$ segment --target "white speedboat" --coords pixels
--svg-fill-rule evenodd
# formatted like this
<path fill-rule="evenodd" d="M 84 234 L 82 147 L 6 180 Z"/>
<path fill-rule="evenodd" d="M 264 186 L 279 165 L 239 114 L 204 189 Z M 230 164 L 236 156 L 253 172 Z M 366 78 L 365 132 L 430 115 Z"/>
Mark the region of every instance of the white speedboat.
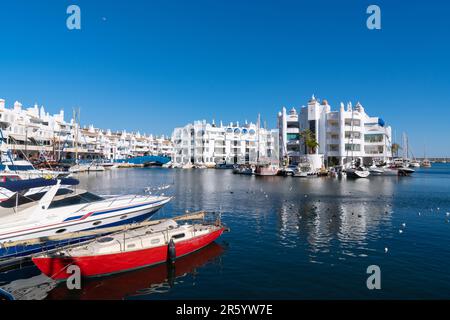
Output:
<path fill-rule="evenodd" d="M 369 168 L 370 174 L 370 175 L 377 176 L 398 176 L 399 174 L 399 172 L 397 168 L 392 168 L 388 166 L 372 166 Z"/>
<path fill-rule="evenodd" d="M 366 178 L 370 175 L 370 171 L 362 167 L 351 167 L 346 169 L 346 174 L 348 178 Z"/>
<path fill-rule="evenodd" d="M 91 164 L 90 166 L 89 164 L 87 171 L 90 172 L 101 172 L 105 171 L 105 167 L 102 165 L 95 164 Z"/>
<path fill-rule="evenodd" d="M 137 222 L 147 219 L 154 213 L 171 200 L 172 197 L 147 195 L 130 195 L 102 197 L 81 189 L 74 189 L 72 193 L 59 193 L 61 186 L 61 180 L 57 180 L 56 184 L 51 187 L 38 201 L 33 201 L 17 193 L 9 199 L 0 203 L 0 259 L 26 255 L 42 250 L 42 246 L 29 246 L 5 247 L 4 244 L 13 241 L 21 241 L 30 239 L 41 238 L 97 228 L 101 228 Z M 55 241 L 44 244 L 46 249 L 65 244 L 59 241 Z"/>
<path fill-rule="evenodd" d="M 420 166 L 420 162 L 417 160 L 412 160 L 409 164 L 410 167 L 413 168 L 419 168 Z"/>
<path fill-rule="evenodd" d="M 303 162 L 305 163 L 299 163 L 297 167 L 295 168 L 293 176 L 296 177 L 303 177 L 314 176 L 315 174 L 315 173 L 312 169 L 311 164 L 307 162 Z"/>
<path fill-rule="evenodd" d="M 74 173 L 87 172 L 89 167 L 87 164 L 76 164 L 69 168 L 69 172 Z"/>
<path fill-rule="evenodd" d="M 63 171 L 56 171 L 44 169 L 38 169 L 34 168 L 32 164 L 28 161 L 24 160 L 16 160 L 12 161 L 8 161 L 0 163 L 0 170 L 3 173 L 8 173 L 17 174 L 22 179 L 30 179 L 42 177 L 52 178 L 63 177 L 69 175 L 69 172 Z"/>

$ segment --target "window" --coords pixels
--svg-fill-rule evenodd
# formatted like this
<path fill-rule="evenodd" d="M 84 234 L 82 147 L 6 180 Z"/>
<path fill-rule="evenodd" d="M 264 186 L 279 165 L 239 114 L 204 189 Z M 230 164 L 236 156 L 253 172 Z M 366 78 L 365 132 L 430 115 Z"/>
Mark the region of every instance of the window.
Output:
<path fill-rule="evenodd" d="M 179 234 L 177 234 L 172 236 L 173 239 L 179 239 L 185 237 L 185 234 L 183 233 Z"/>
<path fill-rule="evenodd" d="M 359 139 L 361 138 L 361 134 L 360 132 L 356 132 L 346 131 L 345 134 L 345 138 L 350 138 Z"/>
<path fill-rule="evenodd" d="M 379 142 L 383 142 L 383 134 L 366 134 L 364 138 L 365 142 L 374 143 Z"/>
<path fill-rule="evenodd" d="M 345 144 L 345 150 L 348 151 L 360 151 L 361 149 L 361 145 L 357 144 Z"/>
<path fill-rule="evenodd" d="M 288 141 L 299 140 L 300 138 L 300 134 L 296 133 L 287 133 L 287 139 Z"/>

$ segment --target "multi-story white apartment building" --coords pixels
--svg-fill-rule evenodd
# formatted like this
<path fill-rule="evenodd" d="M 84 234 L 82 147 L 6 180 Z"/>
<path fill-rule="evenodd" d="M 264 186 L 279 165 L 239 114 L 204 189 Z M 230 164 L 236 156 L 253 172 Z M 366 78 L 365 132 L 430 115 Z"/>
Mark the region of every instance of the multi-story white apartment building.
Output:
<path fill-rule="evenodd" d="M 257 163 L 257 161 L 278 161 L 278 134 L 277 130 L 269 130 L 262 128 L 255 124 L 245 122 L 244 126 L 237 122 L 224 125 L 220 121 L 220 125 L 216 125 L 215 122 L 209 123 L 205 120 L 201 121 L 196 121 L 183 127 L 174 129 L 172 136 L 172 141 L 174 145 L 174 150 L 173 161 L 178 164 L 184 164 L 188 163 L 197 164 L 208 164 L 221 163 L 225 162 L 229 164 Z"/>
<path fill-rule="evenodd" d="M 359 102 L 354 106 L 349 102 L 346 107 L 342 102 L 338 111 L 332 111 L 327 100 L 318 101 L 313 95 L 307 105 L 300 108 L 299 113 L 294 109 L 287 115 L 285 107 L 278 115 L 278 125 L 280 137 L 280 159 L 288 159 L 292 163 L 298 162 L 298 157 L 306 157 L 315 164 L 315 167 L 347 164 L 353 160 L 359 159 L 362 164 L 370 164 L 375 160 L 386 160 L 391 157 L 392 131 L 390 126 L 386 126 L 384 121 L 379 117 L 369 116 Z M 301 133 L 308 129 L 311 131 L 319 145 L 314 151 L 306 147 Z M 295 122 L 296 117 L 298 121 L 298 130 Z"/>
<path fill-rule="evenodd" d="M 9 150 L 18 157 L 37 158 L 43 155 L 48 159 L 74 159 L 77 155 L 78 159 L 94 159 L 98 158 L 111 159 L 124 159 L 135 156 L 154 155 L 172 156 L 173 148 L 171 141 L 163 136 L 159 137 L 137 133 L 129 133 L 125 131 L 114 132 L 96 128 L 92 125 L 82 128 L 72 119 L 67 123 L 64 118 L 64 111 L 51 116 L 43 107 L 34 106 L 30 108 L 23 108 L 22 104 L 16 101 L 11 109 L 5 107 L 5 100 L 0 99 L 0 128 L 3 135 L 2 151 Z"/>

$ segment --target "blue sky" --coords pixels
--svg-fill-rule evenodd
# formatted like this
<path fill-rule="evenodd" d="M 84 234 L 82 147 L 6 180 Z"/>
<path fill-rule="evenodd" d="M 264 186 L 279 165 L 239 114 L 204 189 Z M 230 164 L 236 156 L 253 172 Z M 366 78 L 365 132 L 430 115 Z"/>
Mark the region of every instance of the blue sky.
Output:
<path fill-rule="evenodd" d="M 325 98 L 336 108 L 340 101 L 361 101 L 369 114 L 380 115 L 394 128 L 399 141 L 404 130 L 408 133 L 413 152 L 422 157 L 426 145 L 427 155 L 450 156 L 449 124 L 450 118 L 450 18 L 450 5 L 445 1 L 382 1 L 348 0 L 335 1 L 201 0 L 95 1 L 73 0 L 9 1 L 1 0 L 0 5 L 0 97 L 6 99 L 9 107 L 16 99 L 29 106 L 37 102 L 54 114 L 63 107 L 68 115 L 75 106 L 80 106 L 82 123 L 95 125 L 103 128 L 137 130 L 142 132 L 171 134 L 172 128 L 199 119 L 233 121 L 256 120 L 258 111 L 271 127 L 276 126 L 276 115 L 282 106 L 291 107 L 304 105 L 313 92 L 318 98 Z M 379 4 L 382 15 L 382 30 L 372 31 L 366 28 L 366 8 L 371 4 Z M 66 28 L 66 9 L 72 3 L 81 7 L 82 30 L 70 31 Z"/>

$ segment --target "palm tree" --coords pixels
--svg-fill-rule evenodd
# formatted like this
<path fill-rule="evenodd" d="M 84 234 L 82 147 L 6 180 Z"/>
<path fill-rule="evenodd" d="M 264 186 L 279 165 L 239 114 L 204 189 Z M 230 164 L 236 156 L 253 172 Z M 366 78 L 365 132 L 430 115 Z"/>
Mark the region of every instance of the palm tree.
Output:
<path fill-rule="evenodd" d="M 393 155 L 395 154 L 396 157 L 398 157 L 398 153 L 401 148 L 401 146 L 397 143 L 393 143 L 391 146 L 391 150 Z"/>
<path fill-rule="evenodd" d="M 317 141 L 315 137 L 315 135 L 310 129 L 306 129 L 302 131 L 300 135 L 301 135 L 303 139 L 308 150 L 309 155 L 310 154 L 314 154 L 316 150 L 317 147 L 319 147 L 319 143 Z"/>

